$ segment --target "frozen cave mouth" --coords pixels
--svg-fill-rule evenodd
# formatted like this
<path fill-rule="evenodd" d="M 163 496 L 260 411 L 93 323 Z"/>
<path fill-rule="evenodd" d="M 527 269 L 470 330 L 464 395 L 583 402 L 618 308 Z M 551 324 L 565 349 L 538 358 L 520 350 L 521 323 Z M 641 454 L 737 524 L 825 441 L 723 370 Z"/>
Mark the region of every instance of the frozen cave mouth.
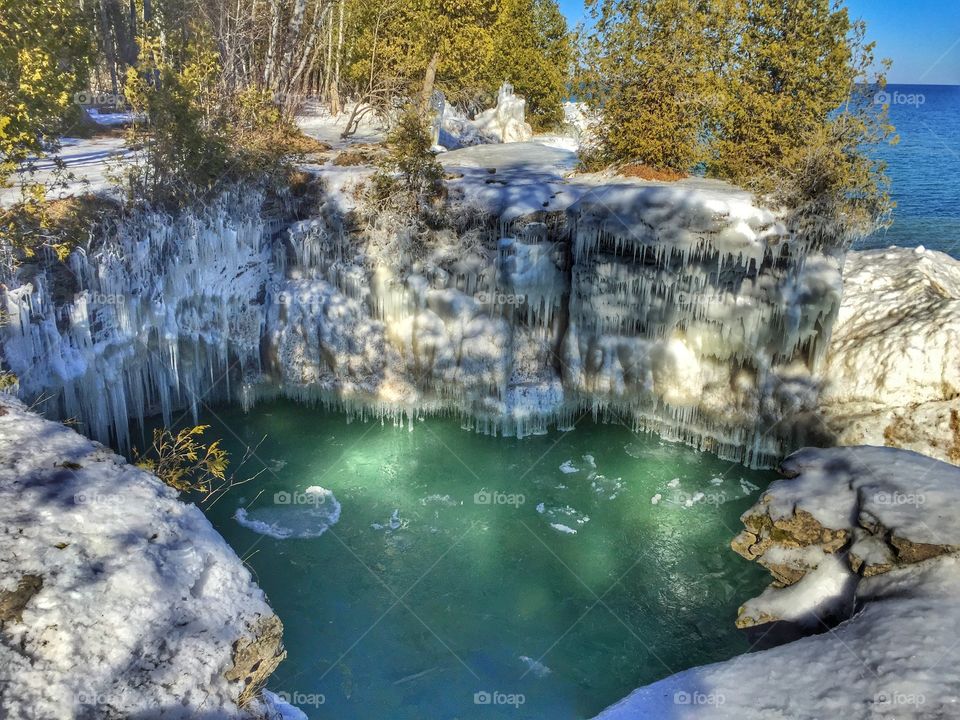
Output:
<path fill-rule="evenodd" d="M 684 446 L 583 417 L 569 434 L 557 431 L 516 439 L 467 432 L 452 419 L 416 418 L 411 426 L 381 422 L 348 422 L 348 416 L 279 400 L 245 412 L 234 406 L 218 407 L 199 417 L 238 459 L 248 445 L 258 449 L 241 474 L 263 473 L 252 482 L 234 488 L 206 511 L 211 522 L 252 570 L 285 628 L 286 659 L 271 678 L 267 688 L 288 698 L 311 718 L 517 717 L 517 707 L 524 717 L 590 718 L 637 687 L 691 667 L 731 658 L 750 649 L 746 636 L 734 627 L 739 603 L 766 585 L 766 572 L 728 549 L 740 517 L 774 477 Z"/>

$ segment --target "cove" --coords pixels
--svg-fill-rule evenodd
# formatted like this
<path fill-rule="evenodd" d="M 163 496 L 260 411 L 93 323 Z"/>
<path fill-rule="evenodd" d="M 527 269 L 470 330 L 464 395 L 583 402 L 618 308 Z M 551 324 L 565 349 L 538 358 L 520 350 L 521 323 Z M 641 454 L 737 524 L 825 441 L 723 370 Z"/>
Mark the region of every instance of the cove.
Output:
<path fill-rule="evenodd" d="M 210 520 L 251 569 L 283 624 L 288 657 L 270 680 L 269 690 L 288 695 L 311 718 L 589 718 L 637 687 L 692 666 L 723 660 L 750 650 L 747 640 L 734 626 L 738 605 L 767 585 L 767 573 L 729 550 L 742 514 L 775 476 L 629 430 L 626 426 L 579 417 L 573 429 L 517 439 L 470 433 L 452 419 L 429 417 L 401 426 L 378 421 L 348 422 L 346 416 L 283 401 L 260 405 L 247 414 L 235 407 L 215 407 L 200 418 L 238 461 L 248 446 L 257 448 L 239 475 L 263 471 L 255 480 L 232 489 L 206 511 Z M 304 492 L 315 485 L 333 493 L 319 496 Z"/>

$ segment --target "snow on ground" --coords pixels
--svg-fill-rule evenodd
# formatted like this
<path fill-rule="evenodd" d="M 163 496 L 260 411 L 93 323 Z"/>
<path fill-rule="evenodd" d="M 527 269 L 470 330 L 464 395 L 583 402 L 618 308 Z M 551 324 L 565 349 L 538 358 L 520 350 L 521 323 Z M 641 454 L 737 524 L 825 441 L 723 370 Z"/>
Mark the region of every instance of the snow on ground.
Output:
<path fill-rule="evenodd" d="M 960 521 L 955 510 L 960 504 L 960 469 L 917 454 L 888 448 L 854 447 L 825 450 L 805 449 L 785 460 L 782 469 L 792 477 L 774 483 L 745 518 L 760 511 L 784 522 L 780 534 L 767 535 L 754 546 L 763 558 L 773 553 L 767 542 L 810 542 L 798 550 L 809 559 L 818 555 L 824 560 L 798 583 L 782 589 L 769 589 L 758 599 L 768 613 L 792 620 L 822 618 L 823 604 L 851 592 L 847 563 L 853 563 L 863 540 L 858 539 L 849 552 L 837 546 L 829 552 L 817 543 L 835 535 L 821 532 L 817 541 L 801 521 L 803 512 L 811 513 L 819 523 L 857 538 L 864 534 L 887 546 L 888 564 L 860 570 L 867 576 L 854 578 L 853 616 L 822 633 L 767 650 L 742 655 L 721 663 L 689 669 L 639 689 L 598 716 L 596 720 L 678 720 L 698 718 L 742 720 L 821 720 L 840 717 L 850 720 L 944 720 L 960 716 L 960 648 L 954 630 L 960 623 L 960 557 Z"/>
<path fill-rule="evenodd" d="M 281 659 L 280 625 L 244 565 L 196 507 L 177 500 L 177 493 L 105 448 L 62 425 L 41 419 L 7 396 L 0 396 L 0 607 L 0 717 L 12 720 L 44 720 L 56 718 L 232 718 L 251 717 L 236 705 L 246 679 L 266 677 Z M 254 640 L 248 660 L 261 659 L 259 671 L 235 653 L 234 644 Z"/>
<path fill-rule="evenodd" d="M 335 149 L 343 149 L 354 143 L 371 143 L 382 142 L 386 135 L 385 129 L 372 112 L 364 114 L 354 135 L 345 139 L 340 136 L 350 120 L 353 106 L 347 106 L 340 114 L 332 114 L 320 104 L 312 102 L 307 104 L 296 118 L 296 124 L 304 134 L 326 143 Z"/>
<path fill-rule="evenodd" d="M 15 187 L 0 188 L 0 207 L 10 206 L 22 198 L 17 185 L 21 176 L 27 183 L 42 183 L 49 186 L 59 179 L 63 186 L 54 188 L 47 193 L 49 198 L 61 198 L 85 192 L 100 192 L 109 190 L 115 186 L 110 176 L 116 174 L 124 160 L 132 155 L 134 151 L 127 149 L 122 137 L 98 137 L 90 139 L 62 138 L 60 151 L 48 157 L 32 160 L 34 173 L 23 172 L 13 180 Z M 58 161 L 65 165 L 58 178 L 57 173 Z"/>
<path fill-rule="evenodd" d="M 891 445 L 918 451 L 953 463 L 960 462 L 960 350 L 960 262 L 943 253 L 922 249 L 893 248 L 848 253 L 844 270 L 844 292 L 839 316 L 829 348 L 824 372 L 826 384 L 820 405 L 839 444 Z"/>

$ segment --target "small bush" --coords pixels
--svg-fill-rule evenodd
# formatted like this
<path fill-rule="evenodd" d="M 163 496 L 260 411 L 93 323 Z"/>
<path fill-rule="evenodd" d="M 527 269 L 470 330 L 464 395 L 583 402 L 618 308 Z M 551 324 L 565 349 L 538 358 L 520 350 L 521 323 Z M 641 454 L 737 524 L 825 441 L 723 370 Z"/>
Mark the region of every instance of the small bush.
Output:
<path fill-rule="evenodd" d="M 226 475 L 228 460 L 227 452 L 221 448 L 218 439 L 206 446 L 200 438 L 210 426 L 200 425 L 181 430 L 175 435 L 168 428 L 154 429 L 152 445 L 143 454 L 135 452 L 135 464 L 157 476 L 161 481 L 181 492 L 196 492 L 208 497 L 217 491 L 221 485 L 228 482 Z"/>

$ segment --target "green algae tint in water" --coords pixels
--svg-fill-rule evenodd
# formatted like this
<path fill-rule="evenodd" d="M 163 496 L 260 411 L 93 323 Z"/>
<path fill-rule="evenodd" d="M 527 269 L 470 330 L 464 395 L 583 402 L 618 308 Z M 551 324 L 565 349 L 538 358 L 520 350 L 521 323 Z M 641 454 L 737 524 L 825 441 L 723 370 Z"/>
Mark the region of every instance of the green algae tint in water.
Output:
<path fill-rule="evenodd" d="M 583 419 L 573 431 L 521 439 L 487 437 L 462 430 L 455 421 L 432 419 L 415 422 L 413 431 L 390 424 L 346 422 L 344 416 L 277 402 L 246 414 L 227 408 L 203 418 L 236 458 L 266 435 L 246 473 L 268 468 L 256 481 L 233 490 L 207 511 L 212 522 L 250 566 L 284 625 L 288 657 L 269 682 L 269 689 L 293 695 L 310 718 L 364 719 L 589 718 L 637 687 L 694 665 L 726 659 L 749 649 L 734 625 L 738 604 L 764 587 L 766 574 L 728 549 L 742 514 L 772 477 L 675 445 Z M 315 506 L 294 503 L 310 485 L 329 489 L 340 505 L 339 521 L 317 536 L 336 508 L 332 497 Z M 260 522 L 314 537 L 278 539 L 243 526 L 232 516 L 245 507 L 247 525 Z"/>

